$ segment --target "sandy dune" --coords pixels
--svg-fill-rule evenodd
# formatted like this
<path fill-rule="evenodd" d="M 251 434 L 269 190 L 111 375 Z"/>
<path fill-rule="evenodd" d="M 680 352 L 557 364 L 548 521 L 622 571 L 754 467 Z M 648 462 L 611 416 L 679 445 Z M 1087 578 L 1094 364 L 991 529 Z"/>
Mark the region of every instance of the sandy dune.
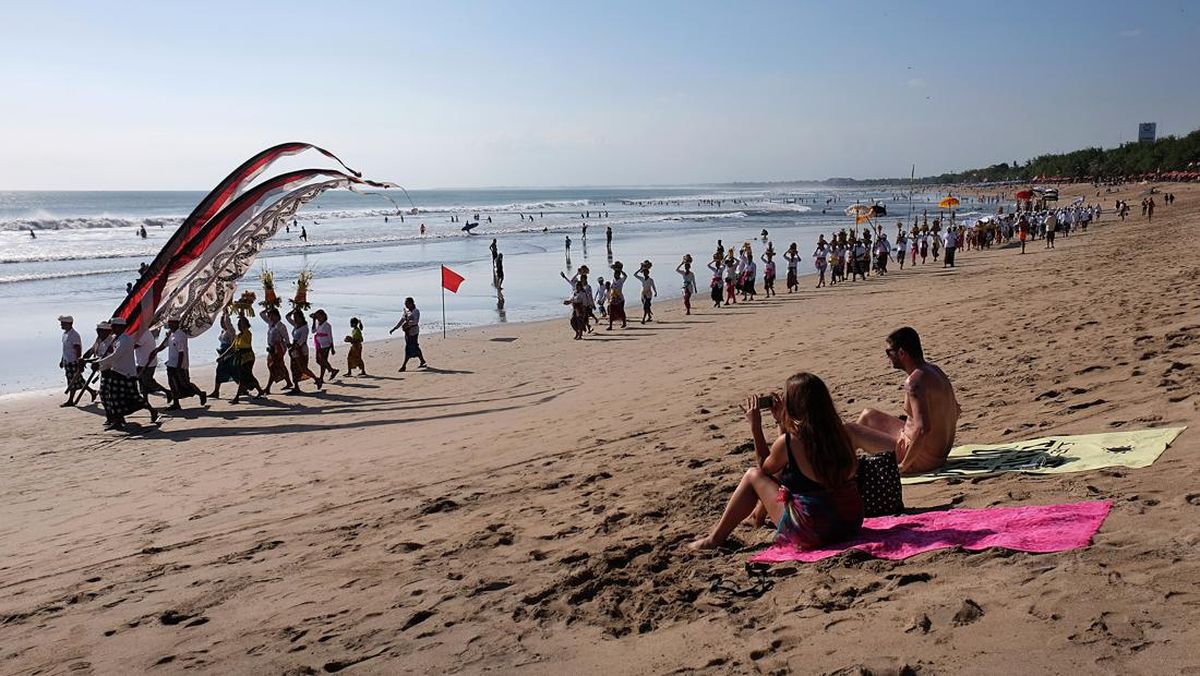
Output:
<path fill-rule="evenodd" d="M 924 673 L 1200 673 L 1200 561 L 1200 471 L 1195 428 L 1184 433 L 1153 467 L 1037 478 L 1013 476 L 907 487 L 906 502 L 914 509 L 1112 499 L 1116 506 L 1091 548 L 1060 554 L 945 551 L 892 563 L 847 554 L 816 565 L 777 566 L 759 578 L 746 573 L 747 552 L 770 540 L 770 532 L 738 531 L 745 552 L 688 556 L 677 545 L 708 527 L 751 459 L 748 429 L 736 407 L 744 393 L 777 387 L 797 369 L 820 373 L 848 416 L 866 406 L 899 407 L 901 374 L 888 369 L 882 336 L 903 323 L 921 331 L 928 356 L 952 375 L 964 410 L 960 441 L 977 442 L 1200 422 L 1200 218 L 1192 208 L 1200 189 L 1178 188 L 1179 203 L 1145 220 L 1114 221 L 1108 195 L 1103 223 L 1047 252 L 1037 240 L 1022 257 L 1013 247 L 961 253 L 955 271 L 931 264 L 858 283 L 779 297 L 683 317 L 676 301 L 658 303 L 660 322 L 573 341 L 566 321 L 487 328 L 424 341 L 433 371 L 396 374 L 400 343 L 368 344 L 367 364 L 380 377 L 344 379 L 325 394 L 189 410 L 128 437 L 100 431 L 99 409 L 59 410 L 54 396 L 0 398 L 0 543 L 0 673 L 169 673 L 198 669 L 221 673 L 433 673 L 456 672 L 611 673 L 900 671 Z M 676 282 L 663 264 L 661 287 Z"/>

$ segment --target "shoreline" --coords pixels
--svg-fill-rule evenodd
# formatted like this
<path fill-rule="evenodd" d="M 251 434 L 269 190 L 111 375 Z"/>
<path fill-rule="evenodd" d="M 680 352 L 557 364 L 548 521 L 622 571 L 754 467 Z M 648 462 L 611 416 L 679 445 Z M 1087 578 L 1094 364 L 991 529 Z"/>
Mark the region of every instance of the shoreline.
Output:
<path fill-rule="evenodd" d="M 1177 671 L 1193 663 L 1195 586 L 1200 566 L 1189 554 L 1200 539 L 1192 496 L 1200 479 L 1199 441 L 1190 429 L 1151 467 L 1038 477 L 1012 475 L 905 487 L 905 503 L 913 510 L 1113 500 L 1113 511 L 1089 548 L 1055 554 L 942 551 L 895 563 L 846 554 L 817 565 L 775 566 L 759 580 L 746 574 L 745 559 L 772 534 L 739 528 L 742 551 L 692 556 L 677 547 L 710 526 L 751 459 L 739 403 L 745 393 L 772 388 L 799 369 L 825 378 L 842 415 L 900 406 L 902 376 L 888 366 L 882 350 L 885 333 L 904 323 L 918 327 L 928 355 L 951 376 L 963 407 L 959 444 L 1197 423 L 1200 291 L 1193 286 L 1200 241 L 1151 236 L 1200 222 L 1200 188 L 1178 189 L 1181 204 L 1146 222 L 1106 220 L 1046 251 L 1036 239 L 1025 256 L 1010 247 L 959 253 L 957 270 L 908 268 L 829 292 L 809 288 L 717 312 L 701 306 L 688 318 L 677 300 L 656 303 L 656 323 L 572 342 L 565 318 L 464 330 L 457 340 L 427 342 L 432 371 L 390 374 L 402 356 L 401 340 L 374 342 L 366 357 L 377 378 L 350 380 L 325 396 L 184 410 L 154 430 L 136 413 L 131 436 L 101 432 L 95 412 L 49 409 L 39 402 L 1 399 L 8 433 L 0 442 L 0 498 L 11 518 L 0 529 L 10 549 L 0 573 L 1 640 L 13 671 L 61 671 L 76 663 L 99 673 L 154 668 L 305 673 L 354 666 L 366 672 L 658 673 L 680 668 L 724 672 L 855 669 L 957 672 Z M 967 621 L 956 619 L 968 600 L 981 611 Z M 1129 273 L 1151 264 L 1155 277 Z"/>

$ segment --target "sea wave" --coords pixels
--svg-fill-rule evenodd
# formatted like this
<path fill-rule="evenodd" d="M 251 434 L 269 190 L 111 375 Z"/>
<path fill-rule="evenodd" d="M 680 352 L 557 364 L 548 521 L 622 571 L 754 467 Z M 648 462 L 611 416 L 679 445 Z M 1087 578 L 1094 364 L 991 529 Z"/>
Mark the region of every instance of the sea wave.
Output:
<path fill-rule="evenodd" d="M 117 274 L 136 273 L 136 269 L 131 267 L 78 271 L 61 271 L 34 273 L 0 274 L 0 284 L 40 281 L 71 278 Z"/>
<path fill-rule="evenodd" d="M 79 217 L 56 217 L 46 216 L 0 220 L 0 231 L 46 231 L 92 229 L 136 228 L 141 227 L 177 227 L 183 220 L 183 216 L 158 216 L 136 217 L 99 216 Z"/>

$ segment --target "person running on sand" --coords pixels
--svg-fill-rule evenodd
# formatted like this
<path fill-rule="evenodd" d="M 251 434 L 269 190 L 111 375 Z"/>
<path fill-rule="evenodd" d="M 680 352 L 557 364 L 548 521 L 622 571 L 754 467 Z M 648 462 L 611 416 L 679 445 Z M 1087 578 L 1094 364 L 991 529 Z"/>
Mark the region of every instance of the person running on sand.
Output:
<path fill-rule="evenodd" d="M 905 260 L 908 252 L 908 240 L 903 228 L 903 224 L 898 222 L 898 228 L 897 239 L 895 244 L 897 253 L 896 260 L 901 270 L 903 270 L 905 264 Z"/>
<path fill-rule="evenodd" d="M 783 255 L 787 263 L 787 271 L 786 284 L 787 290 L 790 294 L 798 289 L 798 279 L 797 274 L 800 257 L 798 253 L 798 249 L 797 244 L 793 241 Z"/>
<path fill-rule="evenodd" d="M 903 327 L 888 334 L 885 352 L 893 367 L 906 372 L 904 410 L 905 420 L 871 408 L 863 410 L 856 422 L 845 424 L 855 446 L 869 453 L 895 451 L 902 474 L 915 474 L 933 470 L 942 466 L 953 445 L 957 423 L 961 410 L 949 379 L 939 367 L 925 360 L 918 333 L 910 327 Z"/>
<path fill-rule="evenodd" d="M 651 311 L 652 298 L 657 295 L 657 291 L 655 283 L 650 274 L 651 264 L 650 260 L 645 260 L 634 276 L 642 282 L 641 298 L 643 309 L 643 316 L 640 323 L 644 324 L 653 320 L 652 309 Z"/>
<path fill-rule="evenodd" d="M 691 269 L 692 258 L 690 254 L 686 254 L 675 271 L 682 276 L 683 286 L 683 298 L 686 315 L 691 315 L 691 298 L 696 290 L 696 282 L 695 275 Z"/>
<path fill-rule="evenodd" d="M 855 479 L 857 460 L 850 438 L 839 417 L 827 387 L 816 375 L 801 372 L 787 379 L 784 396 L 771 394 L 771 413 L 778 426 L 778 436 L 769 444 L 763 431 L 759 397 L 749 396 L 742 406 L 754 440 L 756 465 L 745 473 L 730 498 L 720 519 L 708 534 L 686 545 L 691 551 L 721 547 L 737 525 L 752 514 L 760 504 L 777 528 L 776 543 L 806 548 L 816 548 L 850 539 L 859 532 L 863 519 L 863 505 Z"/>

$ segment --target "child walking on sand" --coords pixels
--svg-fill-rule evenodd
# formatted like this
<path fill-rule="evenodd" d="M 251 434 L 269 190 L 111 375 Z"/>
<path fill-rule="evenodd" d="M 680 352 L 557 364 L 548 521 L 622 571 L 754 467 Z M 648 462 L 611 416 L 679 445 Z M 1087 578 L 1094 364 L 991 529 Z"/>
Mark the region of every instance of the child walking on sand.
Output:
<path fill-rule="evenodd" d="M 761 259 L 764 263 L 764 282 L 765 296 L 770 297 L 776 295 L 774 285 L 776 274 L 776 265 L 774 261 L 775 252 L 772 243 L 768 242 L 768 247 Z"/>
<path fill-rule="evenodd" d="M 361 321 L 355 317 L 350 319 L 351 333 L 344 338 L 344 342 L 351 344 L 347 356 L 347 375 L 353 375 L 354 369 L 358 367 L 361 376 L 366 376 L 365 365 L 362 355 L 363 343 L 364 341 L 362 331 L 363 326 Z"/>

